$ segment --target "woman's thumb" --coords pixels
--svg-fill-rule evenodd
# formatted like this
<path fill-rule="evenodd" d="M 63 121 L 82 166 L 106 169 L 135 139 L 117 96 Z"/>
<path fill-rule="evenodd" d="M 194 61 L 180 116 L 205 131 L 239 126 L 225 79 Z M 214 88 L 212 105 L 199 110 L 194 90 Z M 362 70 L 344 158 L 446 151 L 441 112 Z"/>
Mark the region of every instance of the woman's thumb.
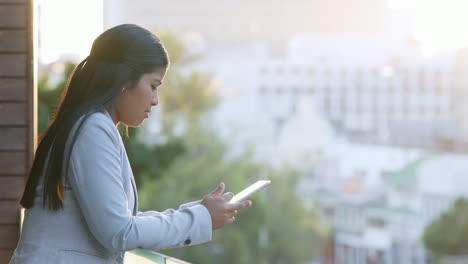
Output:
<path fill-rule="evenodd" d="M 225 187 L 224 183 L 222 182 L 218 184 L 217 188 L 213 191 L 211 193 L 212 196 L 215 197 L 219 197 L 223 194 Z"/>

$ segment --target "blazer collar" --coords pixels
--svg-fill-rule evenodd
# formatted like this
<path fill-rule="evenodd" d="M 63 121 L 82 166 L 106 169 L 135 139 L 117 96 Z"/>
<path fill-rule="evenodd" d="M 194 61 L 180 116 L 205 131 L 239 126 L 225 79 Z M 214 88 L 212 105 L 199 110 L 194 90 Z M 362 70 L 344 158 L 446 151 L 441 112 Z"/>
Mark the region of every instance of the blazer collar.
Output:
<path fill-rule="evenodd" d="M 102 111 L 113 123 L 113 120 L 109 112 L 105 107 Z"/>

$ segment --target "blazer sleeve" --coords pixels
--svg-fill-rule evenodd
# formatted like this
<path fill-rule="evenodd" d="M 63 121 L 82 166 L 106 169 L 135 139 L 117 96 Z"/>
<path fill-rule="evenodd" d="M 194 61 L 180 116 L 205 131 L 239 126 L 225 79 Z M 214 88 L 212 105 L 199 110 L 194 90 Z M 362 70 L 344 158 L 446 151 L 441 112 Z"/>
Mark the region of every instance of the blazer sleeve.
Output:
<path fill-rule="evenodd" d="M 172 214 L 178 211 L 193 207 L 193 206 L 198 205 L 200 204 L 201 200 L 196 201 L 192 202 L 191 202 L 180 205 L 177 211 L 173 209 L 166 209 L 165 211 L 161 212 L 156 211 L 152 210 L 141 212 L 142 211 L 138 211 L 137 216 L 147 216 L 163 214 L 167 215 Z"/>
<path fill-rule="evenodd" d="M 140 248 L 155 250 L 192 245 L 211 241 L 212 229 L 211 217 L 206 207 L 199 204 L 166 214 L 140 215 L 133 216 L 128 207 L 128 202 L 123 184 L 121 172 L 121 145 L 118 133 L 113 123 L 105 116 L 100 117 L 90 116 L 84 123 L 71 152 L 68 179 L 88 227 L 97 240 L 105 247 L 111 250 L 124 251 Z"/>

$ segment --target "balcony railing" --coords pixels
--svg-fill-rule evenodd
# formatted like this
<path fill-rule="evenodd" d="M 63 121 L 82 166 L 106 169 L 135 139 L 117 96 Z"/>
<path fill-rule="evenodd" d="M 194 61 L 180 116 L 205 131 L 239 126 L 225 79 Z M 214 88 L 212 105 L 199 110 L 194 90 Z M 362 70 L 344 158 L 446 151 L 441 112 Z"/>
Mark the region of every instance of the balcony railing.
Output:
<path fill-rule="evenodd" d="M 140 249 L 136 249 L 126 253 L 125 258 L 125 264 L 189 264 L 191 263 L 187 262 L 171 257 L 155 252 Z"/>

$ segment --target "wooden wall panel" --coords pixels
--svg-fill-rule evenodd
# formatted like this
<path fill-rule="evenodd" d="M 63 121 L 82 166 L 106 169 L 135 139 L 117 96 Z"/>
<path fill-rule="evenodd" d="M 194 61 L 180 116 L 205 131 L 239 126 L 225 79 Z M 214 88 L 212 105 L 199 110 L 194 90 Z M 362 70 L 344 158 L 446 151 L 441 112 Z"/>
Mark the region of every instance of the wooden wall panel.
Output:
<path fill-rule="evenodd" d="M 0 225 L 0 239 L 0 249 L 14 249 L 16 246 L 19 238 L 18 233 L 19 235 L 19 226 L 17 225 Z"/>
<path fill-rule="evenodd" d="M 11 5 L 5 4 L 7 5 L 0 5 L 0 27 L 3 28 L 25 28 L 27 24 L 27 8 L 23 5 Z"/>
<path fill-rule="evenodd" d="M 4 104 L 0 104 L 0 125 L 14 125 L 12 126 L 21 125 L 28 125 L 27 106 L 25 103 L 2 103 Z"/>
<path fill-rule="evenodd" d="M 27 55 L 23 54 L 0 54 L 0 77 L 26 77 L 28 64 L 27 63 Z"/>
<path fill-rule="evenodd" d="M 16 224 L 19 222 L 20 216 L 20 207 L 17 201 L 15 200 L 10 200 L 12 201 L 5 200 L 7 201 L 0 201 L 0 212 L 2 212 L 2 214 L 0 214 L 0 225 L 5 224 Z"/>
<path fill-rule="evenodd" d="M 23 176 L 0 176 L 0 200 L 17 200 L 20 195 L 21 195 L 23 188 L 25 180 Z"/>
<path fill-rule="evenodd" d="M 28 143 L 27 134 L 27 128 L 23 127 L 0 127 L 0 134 L 2 138 L 2 140 L 0 140 L 0 150 L 9 151 L 23 151 L 27 149 L 27 141 Z M 1 114 L 0 117 L 1 119 Z"/>
<path fill-rule="evenodd" d="M 7 250 L 3 249 L 4 250 L 0 249 L 0 263 L 9 263 L 11 256 L 13 253 L 13 249 L 5 249 Z"/>
<path fill-rule="evenodd" d="M 0 4 L 4 3 L 9 4 L 23 4 L 28 2 L 28 0 L 0 0 Z"/>
<path fill-rule="evenodd" d="M 27 47 L 27 34 L 25 30 L 0 30 L 0 52 L 22 52 L 26 51 Z"/>
<path fill-rule="evenodd" d="M 0 263 L 8 263 L 19 239 L 20 207 L 17 201 L 23 190 L 26 173 L 31 165 L 34 150 L 35 122 L 37 108 L 34 89 L 34 53 L 33 14 L 34 0 L 0 0 Z"/>
<path fill-rule="evenodd" d="M 27 153 L 22 151 L 20 152 L 0 152 L 0 175 L 25 175 L 27 171 L 26 166 L 27 168 Z"/>
<path fill-rule="evenodd" d="M 1 78 L 0 85 L 0 102 L 3 101 L 26 101 L 27 97 L 28 88 L 26 79 L 23 78 L 19 79 L 5 78 Z"/>

